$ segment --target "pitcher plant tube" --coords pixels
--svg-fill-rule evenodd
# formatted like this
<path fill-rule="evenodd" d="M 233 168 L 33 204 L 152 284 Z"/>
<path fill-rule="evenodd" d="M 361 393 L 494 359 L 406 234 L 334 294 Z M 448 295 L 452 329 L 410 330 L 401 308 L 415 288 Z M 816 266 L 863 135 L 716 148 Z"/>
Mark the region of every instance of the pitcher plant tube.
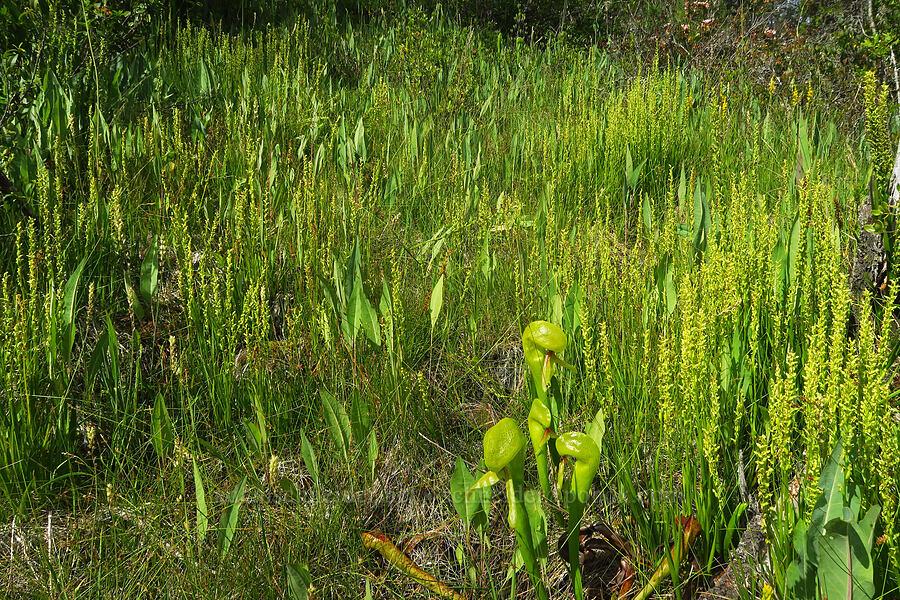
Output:
<path fill-rule="evenodd" d="M 600 451 L 597 444 L 590 435 L 578 432 L 568 432 L 559 436 L 556 441 L 556 448 L 563 461 L 560 467 L 560 474 L 568 457 L 574 459 L 573 470 L 568 493 L 564 494 L 560 491 L 568 510 L 567 540 L 569 563 L 569 572 L 576 598 L 582 600 L 583 595 L 579 562 L 579 534 L 581 522 L 593 479 L 596 475 L 600 464 Z"/>
<path fill-rule="evenodd" d="M 534 398 L 527 420 L 530 437 L 534 451 L 540 485 L 545 498 L 550 498 L 551 491 L 549 482 L 547 448 L 549 439 L 553 436 L 552 425 L 552 416 L 550 410 L 539 398 Z"/>
<path fill-rule="evenodd" d="M 525 439 L 518 426 L 512 418 L 504 418 L 486 432 L 484 438 L 484 461 L 488 471 L 474 483 L 469 493 L 477 489 L 492 485 L 504 481 L 508 503 L 508 521 L 511 528 L 515 531 L 519 550 L 525 566 L 535 588 L 537 598 L 543 600 L 547 598 L 547 592 L 543 585 L 540 568 L 532 536 L 532 530 L 524 500 L 524 457 Z"/>

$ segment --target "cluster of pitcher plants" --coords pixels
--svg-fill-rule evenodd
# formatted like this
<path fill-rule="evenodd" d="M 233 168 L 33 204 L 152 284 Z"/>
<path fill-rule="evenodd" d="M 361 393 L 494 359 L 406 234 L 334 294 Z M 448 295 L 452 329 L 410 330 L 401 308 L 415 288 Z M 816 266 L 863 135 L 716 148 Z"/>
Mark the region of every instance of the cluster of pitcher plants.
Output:
<path fill-rule="evenodd" d="M 555 366 L 574 368 L 561 357 L 567 345 L 567 336 L 561 328 L 546 321 L 534 321 L 522 333 L 523 349 L 530 376 L 529 385 L 533 398 L 528 416 L 528 429 L 541 492 L 527 489 L 525 484 L 526 440 L 515 420 L 507 416 L 489 429 L 484 435 L 484 464 L 487 470 L 466 492 L 466 501 L 483 502 L 483 490 L 499 483 L 504 484 L 508 507 L 508 521 L 516 536 L 519 556 L 539 598 L 547 598 L 542 569 L 548 559 L 547 540 L 547 518 L 542 506 L 542 497 L 551 501 L 556 493 L 568 515 L 555 514 L 565 526 L 570 578 L 577 599 L 583 598 L 581 575 L 578 559 L 580 526 L 593 480 L 599 468 L 604 424 L 602 411 L 598 413 L 585 432 L 574 431 L 558 434 L 557 430 L 560 418 L 558 389 L 551 390 Z M 461 516 L 465 519 L 469 514 L 464 507 Z M 555 488 L 550 476 L 555 472 Z M 565 468 L 567 463 L 573 464 L 570 471 Z"/>

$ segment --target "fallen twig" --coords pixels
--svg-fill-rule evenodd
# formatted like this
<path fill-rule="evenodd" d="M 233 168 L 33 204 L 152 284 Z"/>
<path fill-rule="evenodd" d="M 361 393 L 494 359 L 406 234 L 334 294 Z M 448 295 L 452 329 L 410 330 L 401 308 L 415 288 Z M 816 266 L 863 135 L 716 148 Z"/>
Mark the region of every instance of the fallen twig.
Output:
<path fill-rule="evenodd" d="M 378 532 L 371 533 L 362 532 L 362 538 L 365 546 L 379 551 L 384 558 L 408 576 L 414 579 L 426 587 L 432 592 L 450 600 L 467 600 L 464 596 L 457 593 L 444 584 L 438 581 L 431 575 L 423 571 L 382 533 Z"/>

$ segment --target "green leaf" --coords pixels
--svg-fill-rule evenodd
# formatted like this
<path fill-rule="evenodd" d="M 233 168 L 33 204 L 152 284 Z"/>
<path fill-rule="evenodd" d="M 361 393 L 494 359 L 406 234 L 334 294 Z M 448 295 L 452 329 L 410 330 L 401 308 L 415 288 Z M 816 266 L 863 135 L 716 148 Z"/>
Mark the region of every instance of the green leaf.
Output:
<path fill-rule="evenodd" d="M 205 496 L 205 490 L 201 475 L 196 460 L 192 458 L 193 466 L 193 474 L 195 487 L 196 505 L 196 516 L 198 543 L 202 543 L 205 539 L 208 527 L 208 513 Z"/>
<path fill-rule="evenodd" d="M 145 316 L 145 312 L 140 300 L 129 280 L 127 274 L 124 275 L 123 281 L 125 288 L 127 300 L 135 315 L 135 318 L 139 321 L 143 320 Z"/>
<path fill-rule="evenodd" d="M 369 340 L 377 346 L 381 346 L 381 331 L 378 319 L 378 315 L 365 294 L 361 280 L 357 284 L 360 290 L 358 299 L 360 314 L 360 322 Z"/>
<path fill-rule="evenodd" d="M 826 524 L 824 534 L 817 539 L 818 568 L 817 572 L 819 584 L 825 598 L 868 599 L 875 598 L 875 589 L 870 549 L 862 538 L 861 533 L 855 522 L 849 522 L 843 519 L 833 519 Z M 866 516 L 867 520 L 871 518 L 872 530 L 878 513 L 878 507 L 873 507 Z"/>
<path fill-rule="evenodd" d="M 292 600 L 308 600 L 308 589 L 312 583 L 311 576 L 306 566 L 300 563 L 292 563 L 287 565 L 286 569 L 287 589 Z"/>
<path fill-rule="evenodd" d="M 318 489 L 319 483 L 319 471 L 316 456 L 313 448 L 302 429 L 300 432 L 301 438 L 301 454 L 305 465 L 310 476 L 314 484 Z"/>
<path fill-rule="evenodd" d="M 352 396 L 350 417 L 352 438 L 355 444 L 361 444 L 366 438 L 371 430 L 372 420 L 369 403 L 364 396 L 355 391 Z"/>
<path fill-rule="evenodd" d="M 815 536 L 822 535 L 826 524 L 832 520 L 843 516 L 843 509 L 844 475 L 842 463 L 842 441 L 838 439 L 829 458 L 824 466 L 817 486 L 822 492 L 812 512 L 810 526 L 811 533 Z"/>
<path fill-rule="evenodd" d="M 357 155 L 362 159 L 360 160 L 365 161 L 367 157 L 365 139 L 365 132 L 362 118 L 360 118 L 357 125 L 354 136 L 354 145 Z"/>
<path fill-rule="evenodd" d="M 450 487 L 451 497 L 456 511 L 467 527 L 473 524 L 476 518 L 480 519 L 483 512 L 484 495 L 490 496 L 488 487 L 474 488 L 475 481 L 474 477 L 461 458 L 457 456 L 453 473 L 450 480 Z"/>
<path fill-rule="evenodd" d="M 62 350 L 64 362 L 69 363 L 71 359 L 71 352 L 74 345 L 75 329 L 75 316 L 77 300 L 77 290 L 81 275 L 88 257 L 84 257 L 79 263 L 67 281 L 63 292 L 62 311 L 62 329 L 64 336 L 64 344 Z"/>
<path fill-rule="evenodd" d="M 732 540 L 741 517 L 749 506 L 745 503 L 741 503 L 732 514 L 726 527 L 724 539 L 724 550 L 723 555 L 728 557 L 732 544 Z"/>
<path fill-rule="evenodd" d="M 384 337 L 386 344 L 388 353 L 393 369 L 394 359 L 394 331 L 392 305 L 392 300 L 386 279 L 382 279 L 382 292 L 379 304 L 379 309 L 384 320 L 385 326 Z"/>
<path fill-rule="evenodd" d="M 439 317 L 439 316 L 443 303 L 444 279 L 444 274 L 442 274 L 433 288 L 430 301 L 431 322 L 432 331 Z"/>
<path fill-rule="evenodd" d="M 246 481 L 247 477 L 244 476 L 234 489 L 229 499 L 229 503 L 221 518 L 219 532 L 219 555 L 220 561 L 225 559 L 228 553 L 235 534 L 241 507 L 244 501 Z"/>
<path fill-rule="evenodd" d="M 809 539 L 807 525 L 801 520 L 796 524 L 793 536 L 793 544 L 795 552 L 795 558 L 788 567 L 785 574 L 785 585 L 791 597 L 800 600 L 816 600 L 815 571 L 813 560 L 814 556 Z"/>
<path fill-rule="evenodd" d="M 370 475 L 374 480 L 375 469 L 379 453 L 379 447 L 375 430 L 374 429 L 369 432 L 368 459 Z"/>
<path fill-rule="evenodd" d="M 587 433 L 595 443 L 599 451 L 602 450 L 602 442 L 605 431 L 605 415 L 602 408 L 597 411 L 597 412 L 593 420 L 588 426 Z"/>
<path fill-rule="evenodd" d="M 710 226 L 710 222 L 708 202 L 706 195 L 702 188 L 701 182 L 698 180 L 696 186 L 694 196 L 693 221 L 693 248 L 696 253 L 701 253 L 705 251 L 707 244 Z"/>
<path fill-rule="evenodd" d="M 244 426 L 245 438 L 252 448 L 257 452 L 261 454 L 263 449 L 262 440 L 262 435 L 257 424 L 250 421 L 245 421 Z"/>
<path fill-rule="evenodd" d="M 158 248 L 158 238 L 154 238 L 146 252 L 141 267 L 140 291 L 145 303 L 150 307 L 153 296 L 157 294 L 159 265 Z"/>
<path fill-rule="evenodd" d="M 641 207 L 643 224 L 646 232 L 648 234 L 652 232 L 652 215 L 650 203 L 649 196 L 641 194 L 643 195 Z"/>
<path fill-rule="evenodd" d="M 547 519 L 542 507 L 541 495 L 535 490 L 528 490 L 524 492 L 524 503 L 530 528 L 535 557 L 545 557 L 548 555 L 547 542 Z"/>
<path fill-rule="evenodd" d="M 471 486 L 467 492 L 467 495 L 472 495 L 481 490 L 492 487 L 494 485 L 500 482 L 499 476 L 494 471 L 487 471 Z"/>
<path fill-rule="evenodd" d="M 647 158 L 639 164 L 636 168 L 633 168 L 632 156 L 630 152 L 630 147 L 626 147 L 626 167 L 625 171 L 627 188 L 632 189 L 636 187 L 639 177 L 643 167 L 646 163 Z"/>
<path fill-rule="evenodd" d="M 347 414 L 342 404 L 331 394 L 324 389 L 320 389 L 320 396 L 326 417 L 333 440 L 343 454 L 345 461 L 349 459 L 349 448 L 351 433 L 350 422 Z"/>
<path fill-rule="evenodd" d="M 152 444 L 158 457 L 162 460 L 173 450 L 175 438 L 174 429 L 162 395 L 161 393 L 157 393 L 151 416 L 151 436 Z"/>

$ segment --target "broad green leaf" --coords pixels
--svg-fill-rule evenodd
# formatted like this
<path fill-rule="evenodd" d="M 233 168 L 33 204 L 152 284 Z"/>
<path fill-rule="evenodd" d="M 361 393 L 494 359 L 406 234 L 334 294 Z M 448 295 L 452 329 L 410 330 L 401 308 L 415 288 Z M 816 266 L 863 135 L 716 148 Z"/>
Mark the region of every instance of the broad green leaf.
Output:
<path fill-rule="evenodd" d="M 746 503 L 741 503 L 732 514 L 726 527 L 724 542 L 724 555 L 728 557 L 730 551 L 733 537 L 741 518 L 745 512 L 748 506 Z"/>
<path fill-rule="evenodd" d="M 384 336 L 389 357 L 393 366 L 394 346 L 394 336 L 393 317 L 392 300 L 386 279 L 382 279 L 382 292 L 379 304 L 379 309 L 384 320 L 385 327 Z"/>
<path fill-rule="evenodd" d="M 318 489 L 319 483 L 319 474 L 316 456 L 313 448 L 302 429 L 300 432 L 301 438 L 301 454 L 305 465 L 310 476 L 314 484 Z"/>
<path fill-rule="evenodd" d="M 693 212 L 693 250 L 698 253 L 703 253 L 706 249 L 709 232 L 709 211 L 707 198 L 700 181 L 698 180 L 695 188 Z"/>
<path fill-rule="evenodd" d="M 652 232 L 652 217 L 650 201 L 649 196 L 642 194 L 643 197 L 641 207 L 643 223 L 646 233 L 648 234 Z"/>
<path fill-rule="evenodd" d="M 838 439 L 829 458 L 824 466 L 817 487 L 823 492 L 817 501 L 811 516 L 810 530 L 814 536 L 822 535 L 826 524 L 835 519 L 843 517 L 843 510 L 844 476 L 842 458 L 842 441 Z"/>
<path fill-rule="evenodd" d="M 69 278 L 64 288 L 62 304 L 62 330 L 64 335 L 63 356 L 64 362 L 69 363 L 71 359 L 71 352 L 74 345 L 75 329 L 75 316 L 77 301 L 77 290 L 81 275 L 88 257 L 84 257 L 79 263 Z"/>
<path fill-rule="evenodd" d="M 360 118 L 357 125 L 354 136 L 354 144 L 356 152 L 363 162 L 365 162 L 367 157 L 365 139 L 365 132 L 362 118 Z"/>
<path fill-rule="evenodd" d="M 457 513 L 467 526 L 471 525 L 474 518 L 482 513 L 483 496 L 489 493 L 487 487 L 474 488 L 475 481 L 474 477 L 461 458 L 457 456 L 453 473 L 450 480 L 450 486 L 451 498 Z"/>
<path fill-rule="evenodd" d="M 630 147 L 626 147 L 626 169 L 625 167 L 626 183 L 628 188 L 632 189 L 636 187 L 641 171 L 646 162 L 646 159 L 639 164 L 635 169 L 633 166 L 633 159 L 630 151 Z"/>
<path fill-rule="evenodd" d="M 196 516 L 198 543 L 202 543 L 205 539 L 208 527 L 208 514 L 205 496 L 205 490 L 200 471 L 195 459 L 192 459 L 196 501 Z"/>
<path fill-rule="evenodd" d="M 444 274 L 442 274 L 432 290 L 430 303 L 431 319 L 431 328 L 433 330 L 439 316 L 443 303 L 444 281 Z"/>
<path fill-rule="evenodd" d="M 107 337 L 108 333 L 104 331 L 98 339 L 85 369 L 85 388 L 92 389 L 97 375 L 102 367 L 105 363 L 109 346 Z"/>
<path fill-rule="evenodd" d="M 352 396 L 350 416 L 352 438 L 354 443 L 358 444 L 362 444 L 368 435 L 372 424 L 372 420 L 369 403 L 363 395 L 355 391 Z"/>
<path fill-rule="evenodd" d="M 146 251 L 141 267 L 141 272 L 140 287 L 141 295 L 145 303 L 150 307 L 152 299 L 156 294 L 158 285 L 159 257 L 158 256 L 158 238 L 155 238 Z"/>
<path fill-rule="evenodd" d="M 320 389 L 320 396 L 325 414 L 333 440 L 347 461 L 349 457 L 349 448 L 351 433 L 350 423 L 349 418 L 342 404 L 331 394 L 324 389 Z"/>
<path fill-rule="evenodd" d="M 814 554 L 809 538 L 806 524 L 801 518 L 795 526 L 793 537 L 793 545 L 795 553 L 795 558 L 788 567 L 785 574 L 785 585 L 791 597 L 800 600 L 815 600 L 816 579 L 813 560 Z"/>
<path fill-rule="evenodd" d="M 263 449 L 261 433 L 257 424 L 251 421 L 245 421 L 244 424 L 245 438 L 253 449 L 257 452 L 261 453 Z"/>
<path fill-rule="evenodd" d="M 500 482 L 499 476 L 494 471 L 487 471 L 471 486 L 467 492 L 467 495 L 472 495 L 476 492 L 482 489 L 491 487 Z"/>
<path fill-rule="evenodd" d="M 370 476 L 374 479 L 376 465 L 379 454 L 379 447 L 375 430 L 374 429 L 369 432 L 368 459 L 370 474 Z"/>
<path fill-rule="evenodd" d="M 524 494 L 524 503 L 531 531 L 532 540 L 534 551 L 536 557 L 546 557 L 548 553 L 547 544 L 547 519 L 542 507 L 541 495 L 538 491 L 532 490 L 527 490 Z"/>
<path fill-rule="evenodd" d="M 220 523 L 219 534 L 219 556 L 220 560 L 224 560 L 228 553 L 236 531 L 241 506 L 244 501 L 246 481 L 246 476 L 244 476 L 234 489 L 229 499 L 229 503 L 222 515 Z"/>
<path fill-rule="evenodd" d="M 129 305 L 133 311 L 136 319 L 139 321 L 143 320 L 145 316 L 145 312 L 141 301 L 130 282 L 126 273 L 123 278 L 123 282 L 125 287 L 126 295 Z"/>
<path fill-rule="evenodd" d="M 287 565 L 286 569 L 287 587 L 290 597 L 294 600 L 308 600 L 308 590 L 312 583 L 310 573 L 305 565 L 298 563 L 292 563 Z"/>
<path fill-rule="evenodd" d="M 158 457 L 162 460 L 171 452 L 174 447 L 175 434 L 173 426 L 162 395 L 161 393 L 157 393 L 151 416 L 151 438 L 154 449 Z"/>
<path fill-rule="evenodd" d="M 874 598 L 875 590 L 871 557 L 854 524 L 842 519 L 834 519 L 826 524 L 824 535 L 817 538 L 818 561 L 817 568 L 818 581 L 824 598 L 837 598 L 855 600 L 864 600 Z"/>
<path fill-rule="evenodd" d="M 595 443 L 599 451 L 602 450 L 602 442 L 605 431 L 605 415 L 602 408 L 597 411 L 597 412 L 594 418 L 590 423 L 587 430 L 587 433 Z"/>
<path fill-rule="evenodd" d="M 360 290 L 359 298 L 360 322 L 369 340 L 377 346 L 381 346 L 381 331 L 377 313 L 368 299 L 363 288 L 362 281 L 358 282 Z"/>

